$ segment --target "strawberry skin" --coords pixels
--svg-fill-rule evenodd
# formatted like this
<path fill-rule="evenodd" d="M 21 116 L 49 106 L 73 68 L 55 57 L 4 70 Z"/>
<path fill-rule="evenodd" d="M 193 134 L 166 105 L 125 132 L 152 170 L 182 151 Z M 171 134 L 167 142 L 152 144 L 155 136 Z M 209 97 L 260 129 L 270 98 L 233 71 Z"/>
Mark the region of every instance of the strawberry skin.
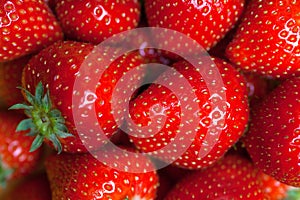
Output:
<path fill-rule="evenodd" d="M 208 168 L 202 170 L 198 170 L 188 175 L 175 185 L 175 187 L 170 191 L 165 200 L 178 200 L 197 199 L 206 200 L 229 199 L 244 199 L 242 200 L 250 199 L 248 200 L 264 199 L 264 198 L 258 177 L 259 172 L 250 161 L 242 157 L 235 155 L 227 155 L 227 156 Z"/>
<path fill-rule="evenodd" d="M 33 140 L 32 138 L 25 135 L 29 131 L 25 132 L 16 131 L 18 123 L 26 117 L 22 115 L 13 111 L 0 111 L 0 134 L 1 138 L 0 143 L 0 178 L 1 176 L 0 185 L 0 191 L 5 186 L 8 181 L 17 180 L 33 172 L 36 168 L 39 162 L 41 154 L 41 149 L 34 152 L 30 152 L 30 147 Z"/>
<path fill-rule="evenodd" d="M 158 182 L 158 178 L 155 170 L 152 164 L 148 158 L 141 156 L 118 156 L 118 163 L 127 163 L 126 167 L 142 170 L 143 167 L 149 172 L 143 173 L 132 173 L 108 167 L 94 157 L 90 154 L 72 154 L 62 153 L 62 154 L 49 157 L 45 163 L 46 169 L 50 182 L 53 199 L 79 199 L 77 200 L 94 199 L 145 199 L 150 200 L 155 198 Z M 99 154 L 106 155 L 111 157 L 115 156 L 113 152 L 104 152 L 100 151 Z M 115 162 L 116 166 L 119 164 Z"/>
<path fill-rule="evenodd" d="M 0 63 L 0 78 L 1 76 L 0 83 L 0 107 L 6 109 L 15 104 L 23 101 L 24 100 L 22 94 L 19 89 L 16 88 L 22 85 L 21 84 L 22 71 L 25 66 L 29 60 L 31 56 L 26 56 L 15 60 L 2 63 Z"/>
<path fill-rule="evenodd" d="M 81 152 L 98 148 L 109 138 L 118 131 L 118 127 L 124 119 L 122 115 L 123 108 L 119 101 L 129 101 L 131 97 L 121 91 L 113 93 L 118 82 L 124 80 L 123 75 L 132 69 L 130 84 L 125 84 L 130 88 L 139 83 L 144 75 L 144 70 L 138 67 L 141 64 L 147 62 L 138 52 L 127 53 L 119 57 L 109 64 L 97 63 L 102 61 L 102 55 L 92 52 L 95 46 L 90 44 L 72 41 L 60 41 L 39 52 L 36 56 L 32 57 L 24 69 L 22 77 L 23 94 L 28 103 L 24 104 L 17 104 L 12 107 L 14 109 L 25 109 L 25 112 L 30 118 L 21 125 L 25 130 L 31 127 L 32 135 L 36 136 L 35 144 L 33 144 L 33 150 L 39 147 L 43 140 L 54 145 L 58 152 L 62 151 L 71 152 Z M 92 85 L 94 92 L 84 88 L 86 84 L 90 84 L 85 80 L 80 84 L 80 88 L 74 88 L 75 80 L 79 75 L 95 80 L 95 85 Z M 82 75 L 83 71 L 80 71 L 81 66 L 89 54 L 90 56 L 89 75 Z M 80 102 L 73 104 L 74 94 L 80 97 Z M 114 106 L 114 110 L 116 114 L 112 114 L 112 102 L 116 102 Z M 96 122 L 91 124 L 94 114 L 96 114 Z M 78 117 L 76 120 L 83 123 L 75 124 L 74 115 Z M 103 134 L 98 134 L 99 126 L 103 129 Z M 94 105 L 96 109 L 89 109 L 90 103 Z M 102 76 L 100 77 L 99 71 L 103 70 Z M 81 128 L 80 137 L 77 129 Z M 114 48 L 109 48 L 114 52 Z M 34 98 L 31 94 L 35 94 Z"/>
<path fill-rule="evenodd" d="M 261 172 L 260 182 L 262 185 L 264 194 L 266 197 L 266 199 L 274 200 L 278 200 L 287 199 L 288 193 L 291 188 L 291 187 L 281 182 L 266 174 L 262 173 Z"/>
<path fill-rule="evenodd" d="M 104 0 L 56 0 L 56 11 L 58 18 L 66 36 L 70 39 L 97 44 L 117 33 L 135 28 L 138 24 L 140 15 L 140 5 L 138 0 L 121 0 L 123 1 L 112 0 L 108 1 Z"/>
<path fill-rule="evenodd" d="M 249 127 L 249 131 L 243 140 L 250 155 L 256 166 L 264 171 L 265 173 L 286 184 L 299 187 L 300 185 L 300 168 L 299 164 L 300 160 L 299 132 L 300 114 L 300 78 L 292 78 L 282 83 L 264 98 L 262 102 L 255 107 L 253 107 L 253 116 Z"/>
<path fill-rule="evenodd" d="M 299 68 L 300 58 L 300 19 L 299 15 L 300 9 L 300 2 L 289 0 L 285 1 L 281 0 L 277 1 L 271 0 L 259 0 L 255 1 L 250 1 L 250 2 L 242 19 L 238 29 L 233 39 L 226 49 L 226 57 L 238 65 L 242 69 L 260 74 L 267 75 L 277 78 L 284 77 L 282 78 L 298 75 L 300 74 Z"/>
<path fill-rule="evenodd" d="M 132 141 L 141 151 L 149 153 L 166 161 L 171 162 L 180 167 L 194 169 L 206 167 L 221 158 L 224 154 L 242 135 L 248 121 L 248 112 L 247 91 L 245 81 L 241 75 L 228 63 L 220 59 L 215 58 L 214 61 L 221 77 L 220 80 L 213 79 L 214 77 L 209 77 L 210 71 L 215 66 L 210 66 L 203 61 L 201 65 L 202 69 L 206 69 L 202 75 L 190 64 L 184 61 L 180 61 L 172 65 L 172 68 L 176 70 L 183 75 L 179 77 L 164 73 L 148 88 L 130 103 L 130 116 L 128 116 L 128 132 Z M 206 84 L 210 84 L 215 81 L 224 83 L 224 87 L 215 92 L 211 92 Z M 188 80 L 188 83 L 180 82 L 177 89 L 173 91 L 159 83 L 163 82 L 170 86 L 183 80 Z M 184 151 L 182 155 L 178 155 L 178 145 L 188 147 Z M 188 90 L 192 90 L 195 96 L 190 93 L 184 93 Z M 174 142 L 174 138 L 180 138 L 179 143 Z M 180 95 L 186 97 L 179 100 Z M 170 149 L 164 150 L 168 145 Z M 184 84 L 190 84 L 190 88 L 188 85 L 182 86 Z M 176 155 L 178 159 L 173 159 Z M 153 129 L 154 126 L 159 128 Z M 225 95 L 225 99 L 221 96 Z M 193 106 L 195 103 L 197 107 Z"/>
<path fill-rule="evenodd" d="M 210 1 L 206 0 L 204 1 L 182 0 L 183 1 L 175 0 L 167 0 L 163 1 L 157 0 L 145 0 L 145 10 L 149 26 L 167 28 L 181 32 L 191 37 L 208 50 L 224 37 L 227 32 L 231 29 L 238 20 L 244 8 L 244 0 L 220 1 Z"/>
<path fill-rule="evenodd" d="M 49 181 L 47 176 L 44 172 L 42 173 L 38 172 L 35 174 L 31 175 L 27 177 L 16 185 L 5 197 L 5 200 L 51 200 L 51 193 Z"/>
<path fill-rule="evenodd" d="M 55 17 L 43 0 L 2 0 L 0 3 L 0 32 L 1 36 L 0 41 L 0 62 L 11 60 L 28 54 L 35 53 L 55 42 L 62 39 L 63 35 L 62 31 Z"/>

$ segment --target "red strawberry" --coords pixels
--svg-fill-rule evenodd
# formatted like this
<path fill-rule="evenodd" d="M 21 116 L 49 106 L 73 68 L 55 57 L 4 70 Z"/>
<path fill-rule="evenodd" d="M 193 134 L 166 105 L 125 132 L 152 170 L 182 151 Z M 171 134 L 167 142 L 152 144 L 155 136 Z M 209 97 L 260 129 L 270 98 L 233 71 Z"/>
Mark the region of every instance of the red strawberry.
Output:
<path fill-rule="evenodd" d="M 0 63 L 0 77 L 1 75 L 0 84 L 0 107 L 3 108 L 7 108 L 19 102 L 23 102 L 23 97 L 19 89 L 16 88 L 21 85 L 21 81 L 22 71 L 26 64 L 30 58 L 26 56 L 16 60 L 10 61 L 4 63 Z"/>
<path fill-rule="evenodd" d="M 104 164 L 91 155 L 89 154 L 71 154 L 63 153 L 59 155 L 52 156 L 47 159 L 45 164 L 51 187 L 53 199 L 78 199 L 82 200 L 87 199 L 145 199 L 150 200 L 155 198 L 158 182 L 158 178 L 155 170 L 149 159 L 143 156 L 134 156 L 131 154 L 118 155 L 113 151 L 107 151 L 105 152 L 101 151 L 96 154 L 99 156 L 117 157 L 118 162 L 113 164 L 116 166 L 125 164 L 124 169 L 112 168 Z M 127 171 L 126 168 L 130 168 L 130 171 L 134 170 L 141 171 L 147 170 L 147 172 L 132 173 Z"/>
<path fill-rule="evenodd" d="M 33 146 L 33 150 L 39 147 L 43 140 L 52 143 L 58 151 L 79 152 L 97 148 L 101 145 L 118 130 L 118 126 L 122 124 L 123 119 L 122 112 L 125 109 L 118 104 L 120 100 L 129 102 L 130 96 L 122 91 L 115 89 L 117 83 L 124 81 L 129 81 L 125 86 L 135 91 L 134 85 L 141 81 L 144 73 L 142 68 L 138 67 L 141 64 L 147 62 L 136 52 L 128 53 L 121 56 L 114 60 L 108 60 L 113 58 L 113 54 L 107 53 L 105 59 L 101 53 L 97 53 L 97 49 L 92 53 L 94 46 L 89 44 L 70 41 L 56 43 L 43 50 L 31 59 L 24 69 L 22 82 L 24 95 L 29 105 L 18 104 L 12 107 L 15 109 L 25 109 L 25 113 L 31 118 L 23 123 L 23 129 L 31 128 L 32 134 L 37 137 Z M 75 88 L 75 79 L 81 77 L 86 78 Z M 126 80 L 123 76 L 131 70 L 135 71 L 129 74 L 131 75 L 130 80 Z M 86 89 L 85 85 L 91 82 L 95 83 L 92 88 Z M 99 121 L 91 122 L 92 118 L 95 114 Z M 88 61 L 89 71 L 82 66 Z M 104 137 L 98 132 L 99 126 L 102 128 Z M 90 72 L 90 75 L 83 75 L 84 71 Z M 75 99 L 74 94 L 79 98 L 78 103 Z M 76 117 L 79 122 L 75 124 L 74 117 Z M 112 106 L 114 102 L 114 109 L 115 113 L 113 113 Z M 44 85 L 48 90 L 44 93 Z M 89 54 L 89 60 L 85 60 Z M 101 78 L 100 71 L 103 71 Z M 92 105 L 96 109 L 91 109 Z M 80 129 L 80 138 L 78 131 Z M 81 66 L 84 70 L 80 70 Z M 76 102 L 74 106 L 73 101 Z"/>
<path fill-rule="evenodd" d="M 227 56 L 232 62 L 237 64 L 241 68 L 245 70 L 275 77 L 286 77 L 295 75 L 299 75 L 300 53 L 300 19 L 299 15 L 300 9 L 300 1 L 267 0 L 269 1 L 261 0 L 250 1 L 237 32 L 232 41 L 228 46 L 226 52 Z"/>
<path fill-rule="evenodd" d="M 57 0 L 56 11 L 59 20 L 65 33 L 68 38 L 77 40 L 85 42 L 89 42 L 97 44 L 108 38 L 113 35 L 121 32 L 135 28 L 138 24 L 140 15 L 140 5 L 138 0 L 126 0 L 120 1 L 112 0 L 108 1 L 102 0 Z"/>
<path fill-rule="evenodd" d="M 261 183 L 263 188 L 263 192 L 266 198 L 266 199 L 273 200 L 281 200 L 285 199 L 286 200 L 287 195 L 288 197 L 288 192 L 291 188 L 291 187 L 285 184 L 278 181 L 272 177 L 266 174 L 262 173 L 261 172 L 261 177 L 259 178 L 260 182 Z"/>
<path fill-rule="evenodd" d="M 181 1 L 177 0 L 169 0 L 165 1 L 153 0 L 145 0 L 145 8 L 149 26 L 153 26 L 172 29 L 183 33 L 189 36 L 201 44 L 204 48 L 208 50 L 224 37 L 227 32 L 234 26 L 242 12 L 244 7 L 244 0 L 220 1 L 203 1 L 185 0 Z"/>
<path fill-rule="evenodd" d="M 27 137 L 25 134 L 29 132 L 18 132 L 16 131 L 18 123 L 25 117 L 19 114 L 12 111 L 0 111 L 0 137 L 1 135 L 0 146 L 0 191 L 4 187 L 7 182 L 10 181 L 19 179 L 33 172 L 36 168 L 39 162 L 41 151 L 30 152 L 30 147 L 33 140 L 31 137 Z"/>
<path fill-rule="evenodd" d="M 0 62 L 11 60 L 32 53 L 36 53 L 45 47 L 48 46 L 58 40 L 61 40 L 63 35 L 60 27 L 57 22 L 55 17 L 49 8 L 45 3 L 44 0 L 2 0 L 0 3 L 0 32 L 1 36 L 0 41 Z"/>
<path fill-rule="evenodd" d="M 197 199 L 206 200 L 229 199 L 240 199 L 247 200 L 245 199 L 254 200 L 262 199 L 264 198 L 258 177 L 258 171 L 249 160 L 243 158 L 236 155 L 229 155 L 208 168 L 202 170 L 198 170 L 190 174 L 182 179 L 170 192 L 165 199 L 168 200 L 175 200 Z"/>
<path fill-rule="evenodd" d="M 253 114 L 250 126 L 249 127 L 249 131 L 243 139 L 247 149 L 256 166 L 261 169 L 267 174 L 286 184 L 299 187 L 300 185 L 300 144 L 300 131 L 299 127 L 300 121 L 300 78 L 292 78 L 282 83 L 264 98 L 262 102 L 255 107 L 253 107 Z"/>
<path fill-rule="evenodd" d="M 243 78 L 231 65 L 224 61 L 219 59 L 213 59 L 215 64 L 207 63 L 207 58 L 203 57 L 199 62 L 199 70 L 189 63 L 184 61 L 180 61 L 172 65 L 172 69 L 181 75 L 169 71 L 165 72 L 148 88 L 130 103 L 130 115 L 128 118 L 128 132 L 132 141 L 141 150 L 169 162 L 175 161 L 176 165 L 186 168 L 201 168 L 210 165 L 222 157 L 227 150 L 241 137 L 247 124 L 248 118 L 248 109 L 246 85 Z"/>
<path fill-rule="evenodd" d="M 46 174 L 44 173 L 38 173 L 27 177 L 15 186 L 9 193 L 5 198 L 5 200 L 51 200 L 51 194 L 50 185 Z"/>

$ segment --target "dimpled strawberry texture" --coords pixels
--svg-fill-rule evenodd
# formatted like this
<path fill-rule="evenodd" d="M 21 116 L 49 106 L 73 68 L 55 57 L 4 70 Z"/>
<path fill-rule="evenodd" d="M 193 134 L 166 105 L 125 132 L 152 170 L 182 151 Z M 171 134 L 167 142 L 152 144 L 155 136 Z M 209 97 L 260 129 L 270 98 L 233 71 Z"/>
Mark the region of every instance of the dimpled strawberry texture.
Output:
<path fill-rule="evenodd" d="M 245 4 L 244 0 L 233 0 L 229 1 L 225 0 L 217 1 L 205 1 L 183 0 L 182 1 L 174 0 L 163 1 L 159 0 L 145 0 L 145 8 L 149 26 L 167 28 L 181 32 L 195 40 L 205 48 L 208 50 L 224 37 L 227 32 L 231 29 L 238 20 L 243 10 Z"/>
<path fill-rule="evenodd" d="M 129 129 L 130 138 L 137 148 L 144 152 L 147 152 L 161 158 L 165 161 L 175 160 L 174 164 L 184 168 L 194 169 L 206 167 L 212 164 L 222 157 L 227 150 L 240 138 L 244 131 L 248 121 L 248 108 L 246 90 L 246 85 L 242 76 L 228 63 L 220 59 L 214 59 L 220 77 L 216 76 L 214 71 L 215 65 L 210 66 L 202 61 L 200 66 L 205 70 L 201 75 L 191 64 L 184 61 L 179 61 L 171 66 L 180 72 L 183 76 L 177 77 L 164 72 L 158 79 L 158 84 L 153 84 L 144 91 L 135 99 L 130 104 L 130 119 L 127 124 Z M 179 83 L 178 89 L 172 91 L 159 83 L 165 82 L 175 85 Z M 223 84 L 222 88 L 218 88 L 215 92 L 212 86 L 207 86 L 209 80 L 216 85 Z M 145 127 L 149 129 L 143 131 L 133 128 L 132 121 L 139 127 Z M 182 92 L 184 91 L 193 91 L 195 96 Z M 180 147 L 186 147 L 183 153 L 179 155 Z M 184 83 L 180 82 L 184 78 L 190 82 Z M 159 129 L 152 128 L 154 123 Z M 165 118 L 164 124 L 160 121 Z M 144 136 L 149 133 L 148 137 Z"/>
<path fill-rule="evenodd" d="M 135 28 L 138 24 L 140 15 L 140 4 L 138 0 L 111 0 L 107 1 L 101 0 L 86 0 L 82 1 L 74 0 L 57 0 L 57 4 L 55 8 L 56 13 L 65 34 L 69 39 L 74 39 L 78 41 L 89 42 L 97 44 L 110 37 L 115 34 Z"/>
<path fill-rule="evenodd" d="M 43 0 L 1 0 L 0 5 L 0 62 L 2 62 L 15 59 L 28 54 L 36 53 L 43 48 L 48 46 L 56 41 L 61 40 L 63 36 L 61 29 L 55 17 Z"/>
<path fill-rule="evenodd" d="M 155 197 L 158 184 L 158 177 L 153 165 L 150 160 L 146 157 L 139 155 L 124 154 L 120 155 L 113 151 L 107 152 L 100 151 L 94 153 L 95 158 L 90 154 L 69 154 L 63 153 L 59 155 L 54 155 L 47 158 L 45 163 L 47 174 L 49 178 L 53 199 L 78 199 L 82 200 L 89 199 L 125 199 L 142 199 L 153 200 Z M 96 159 L 97 155 L 101 157 L 104 155 L 119 160 L 114 163 L 115 168 L 109 167 L 112 165 L 105 165 L 100 159 Z M 131 170 L 141 171 L 145 169 L 145 173 L 134 173 L 128 172 L 128 168 L 132 168 Z M 124 168 L 120 167 L 125 164 Z"/>
<path fill-rule="evenodd" d="M 285 1 L 281 0 L 277 1 L 269 1 L 259 0 L 257 1 L 250 1 L 250 2 L 241 20 L 241 22 L 233 39 L 226 49 L 226 55 L 229 60 L 237 65 L 243 70 L 257 73 L 261 75 L 267 75 L 276 78 L 285 78 L 293 76 L 299 76 L 300 74 L 299 66 L 300 62 L 300 47 L 299 43 L 300 39 L 300 1 Z"/>
<path fill-rule="evenodd" d="M 167 195 L 165 199 L 168 200 L 186 200 L 190 199 L 213 200 L 222 200 L 227 199 L 233 200 L 238 199 L 247 200 L 245 199 L 254 200 L 262 200 L 264 196 L 259 181 L 259 172 L 249 160 L 235 155 L 229 155 L 226 157 L 207 169 L 195 171 L 185 177 L 175 185 L 175 186 Z"/>
<path fill-rule="evenodd" d="M 274 90 L 259 104 L 255 107 L 253 107 L 253 116 L 249 127 L 249 131 L 243 140 L 250 155 L 256 166 L 261 169 L 267 174 L 286 184 L 298 187 L 300 186 L 300 139 L 300 130 L 299 126 L 300 122 L 300 78 L 296 77 L 285 81 Z"/>

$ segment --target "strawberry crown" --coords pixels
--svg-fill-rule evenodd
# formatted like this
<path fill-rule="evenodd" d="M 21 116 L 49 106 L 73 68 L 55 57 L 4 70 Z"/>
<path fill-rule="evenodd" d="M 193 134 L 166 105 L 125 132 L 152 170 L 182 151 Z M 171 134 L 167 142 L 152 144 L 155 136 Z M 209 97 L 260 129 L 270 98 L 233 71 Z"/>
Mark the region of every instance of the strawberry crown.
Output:
<path fill-rule="evenodd" d="M 4 188 L 6 187 L 7 179 L 13 174 L 13 170 L 9 168 L 5 168 L 1 159 L 0 160 L 0 188 Z"/>
<path fill-rule="evenodd" d="M 292 187 L 288 190 L 287 195 L 284 199 L 285 200 L 293 200 L 300 199 L 300 188 L 296 187 Z"/>
<path fill-rule="evenodd" d="M 22 90 L 28 103 L 24 103 L 16 104 L 8 109 L 23 109 L 25 114 L 30 118 L 21 121 L 18 125 L 16 131 L 23 131 L 30 130 L 27 135 L 35 137 L 30 149 L 30 152 L 34 151 L 40 147 L 45 139 L 51 141 L 55 149 L 61 154 L 62 149 L 62 145 L 58 138 L 65 138 L 73 136 L 73 135 L 69 133 L 67 128 L 65 125 L 65 120 L 61 113 L 58 109 L 53 108 L 49 93 L 49 89 L 44 95 L 43 83 L 39 82 L 36 88 L 34 96 L 27 90 L 21 87 L 17 87 Z"/>

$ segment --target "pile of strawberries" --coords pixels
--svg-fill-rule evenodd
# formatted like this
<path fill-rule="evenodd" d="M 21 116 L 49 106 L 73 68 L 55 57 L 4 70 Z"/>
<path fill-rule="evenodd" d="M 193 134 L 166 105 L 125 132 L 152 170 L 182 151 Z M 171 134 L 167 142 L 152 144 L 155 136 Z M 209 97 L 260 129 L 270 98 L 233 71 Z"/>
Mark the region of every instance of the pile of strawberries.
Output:
<path fill-rule="evenodd" d="M 100 199 L 123 200 L 185 200 L 192 199 L 211 200 L 224 199 L 279 200 L 284 199 L 295 200 L 300 199 L 300 12 L 300 0 L 86 0 L 85 0 L 0 0 L 0 200 L 96 200 Z M 199 51 L 188 47 L 179 37 L 175 38 L 168 34 L 155 36 L 155 40 L 147 35 L 137 35 L 135 39 L 114 42 L 106 49 L 100 44 L 121 33 L 150 27 L 155 27 L 183 34 L 204 48 Z M 174 45 L 174 51 L 153 48 L 152 41 L 163 44 Z M 139 47 L 119 55 L 124 43 Z M 199 65 L 193 65 L 185 56 L 201 55 L 193 60 Z M 161 64 L 172 71 L 160 69 Z M 141 67 L 157 63 L 151 68 Z M 177 50 L 185 53 L 177 56 Z"/>

